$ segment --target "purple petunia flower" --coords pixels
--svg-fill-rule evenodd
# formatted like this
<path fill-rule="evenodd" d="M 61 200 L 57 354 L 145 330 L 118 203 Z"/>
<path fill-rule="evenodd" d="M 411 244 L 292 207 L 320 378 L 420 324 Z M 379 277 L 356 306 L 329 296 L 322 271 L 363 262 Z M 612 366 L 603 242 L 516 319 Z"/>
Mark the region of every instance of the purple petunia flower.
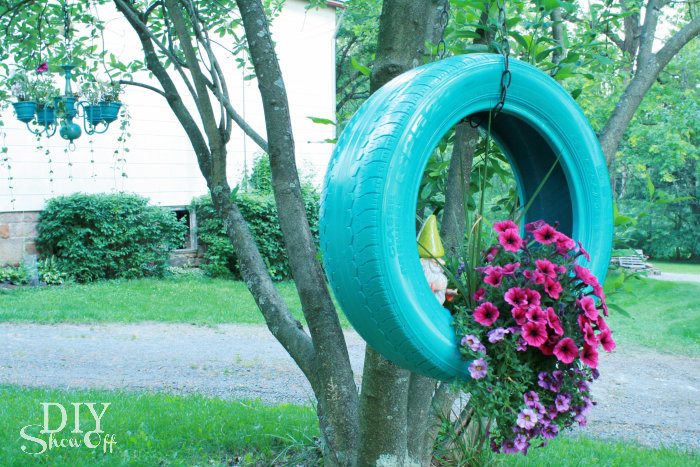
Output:
<path fill-rule="evenodd" d="M 481 345 L 480 341 L 479 340 L 476 336 L 469 334 L 471 335 L 465 335 L 462 340 L 461 343 L 462 346 L 466 346 L 470 347 L 471 350 L 475 351 L 479 351 L 479 345 Z"/>
<path fill-rule="evenodd" d="M 577 414 L 579 415 L 574 416 L 574 420 L 579 423 L 579 426 L 583 426 L 582 427 L 587 425 L 587 421 L 586 416 L 582 414 Z"/>
<path fill-rule="evenodd" d="M 542 437 L 546 439 L 553 439 L 557 436 L 558 432 L 558 427 L 556 424 L 550 423 L 545 425 L 541 433 Z"/>
<path fill-rule="evenodd" d="M 580 380 L 575 382 L 575 384 L 579 391 L 581 392 L 585 392 L 589 391 L 589 387 L 587 382 L 584 380 Z"/>
<path fill-rule="evenodd" d="M 517 453 L 521 451 L 515 444 L 514 440 L 505 440 L 502 445 L 502 452 L 505 453 Z"/>
<path fill-rule="evenodd" d="M 524 338 L 520 337 L 519 337 L 517 342 L 517 346 L 516 350 L 519 351 L 526 351 L 528 347 L 527 341 Z"/>
<path fill-rule="evenodd" d="M 528 443 L 527 439 L 523 434 L 519 434 L 513 441 L 516 448 L 520 451 L 527 449 L 529 443 Z"/>
<path fill-rule="evenodd" d="M 530 408 L 533 408 L 534 404 L 538 402 L 539 402 L 539 398 L 538 394 L 533 391 L 528 391 L 530 392 L 527 392 L 523 395 L 525 404 Z"/>
<path fill-rule="evenodd" d="M 533 410 L 529 409 L 523 409 L 518 415 L 516 423 L 520 427 L 527 430 L 534 428 L 537 423 L 537 415 Z"/>
<path fill-rule="evenodd" d="M 488 339 L 490 343 L 494 343 L 498 342 L 504 338 L 507 331 L 503 328 L 499 327 L 488 332 Z"/>
<path fill-rule="evenodd" d="M 480 379 L 486 376 L 488 368 L 485 359 L 480 358 L 471 362 L 469 366 L 469 370 L 470 374 L 473 379 Z"/>
<path fill-rule="evenodd" d="M 545 372 L 540 372 L 538 375 L 538 385 L 543 388 L 546 389 L 550 389 L 551 383 L 551 379 L 549 373 Z"/>
<path fill-rule="evenodd" d="M 562 412 L 566 412 L 570 409 L 571 396 L 568 392 L 564 394 L 560 394 L 556 397 L 555 404 L 557 411 Z"/>
<path fill-rule="evenodd" d="M 539 402 L 535 402 L 531 408 L 537 412 L 540 416 L 544 416 L 546 413 L 545 407 Z"/>

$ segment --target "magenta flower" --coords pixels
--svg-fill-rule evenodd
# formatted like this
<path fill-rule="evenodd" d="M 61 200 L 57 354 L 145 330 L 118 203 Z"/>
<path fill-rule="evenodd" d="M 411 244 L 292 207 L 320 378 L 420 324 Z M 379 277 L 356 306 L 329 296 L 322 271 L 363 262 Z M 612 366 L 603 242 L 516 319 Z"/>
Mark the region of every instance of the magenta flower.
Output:
<path fill-rule="evenodd" d="M 524 228 L 526 232 L 531 233 L 547 224 L 542 220 L 541 219 L 530 223 L 527 223 L 524 227 Z"/>
<path fill-rule="evenodd" d="M 593 347 L 593 348 L 597 347 L 598 343 L 597 339 L 592 328 L 589 323 L 584 323 L 583 334 L 585 343 Z"/>
<path fill-rule="evenodd" d="M 538 347 L 544 343 L 545 343 L 548 337 L 544 323 L 527 322 L 523 327 L 523 331 L 522 336 L 529 345 L 534 347 Z"/>
<path fill-rule="evenodd" d="M 503 221 L 495 223 L 493 227 L 496 231 L 500 233 L 504 232 L 509 229 L 515 229 L 517 232 L 517 226 L 514 222 L 510 220 L 505 220 L 507 221 Z"/>
<path fill-rule="evenodd" d="M 535 263 L 539 272 L 540 272 L 550 279 L 556 279 L 557 273 L 555 269 L 556 265 L 549 261 L 545 259 L 537 260 L 536 259 Z"/>
<path fill-rule="evenodd" d="M 535 307 L 534 306 L 530 308 L 526 314 L 526 316 L 529 322 L 535 322 L 533 323 L 543 324 L 543 325 L 547 323 L 547 312 L 541 309 L 539 306 Z"/>
<path fill-rule="evenodd" d="M 554 354 L 558 360 L 566 364 L 572 363 L 578 354 L 578 348 L 572 338 L 567 337 L 562 339 L 561 339 L 554 349 Z"/>
<path fill-rule="evenodd" d="M 494 266 L 488 266 L 485 271 L 486 275 L 484 282 L 495 287 L 500 287 L 503 276 L 503 272 L 501 266 L 492 267 Z"/>
<path fill-rule="evenodd" d="M 485 326 L 491 326 L 498 318 L 500 314 L 498 308 L 490 302 L 485 302 L 475 309 L 473 315 L 475 321 Z"/>
<path fill-rule="evenodd" d="M 489 249 L 489 250 L 485 251 L 484 256 L 485 254 L 485 262 L 489 262 L 493 261 L 498 253 L 498 247 L 494 246 Z"/>
<path fill-rule="evenodd" d="M 515 262 L 517 263 L 507 264 L 503 266 L 503 274 L 506 275 L 513 275 L 517 270 L 520 266 L 520 262 Z"/>
<path fill-rule="evenodd" d="M 576 300 L 577 305 L 585 314 L 589 319 L 595 322 L 598 319 L 599 313 L 595 306 L 595 302 L 593 298 L 588 296 Z"/>
<path fill-rule="evenodd" d="M 528 298 L 528 306 L 531 307 L 536 306 L 540 306 L 541 300 L 541 295 L 535 290 L 526 288 L 525 290 L 527 294 Z"/>
<path fill-rule="evenodd" d="M 555 240 L 558 248 L 565 250 L 573 250 L 576 246 L 576 242 L 572 239 L 564 234 L 559 231 Z"/>
<path fill-rule="evenodd" d="M 550 297 L 555 300 L 559 298 L 559 294 L 563 291 L 563 287 L 557 280 L 547 279 L 545 283 L 545 290 Z"/>
<path fill-rule="evenodd" d="M 523 241 L 520 237 L 515 229 L 508 229 L 503 232 L 501 232 L 498 236 L 499 243 L 503 246 L 505 250 L 513 252 L 517 252 L 523 245 Z"/>
<path fill-rule="evenodd" d="M 593 275 L 589 269 L 579 265 L 574 265 L 574 268 L 577 278 L 587 285 L 591 285 L 598 284 L 598 281 L 595 275 Z"/>
<path fill-rule="evenodd" d="M 528 408 L 521 411 L 518 415 L 516 423 L 520 427 L 527 430 L 534 428 L 537 423 L 537 417 L 536 413 L 532 410 Z"/>
<path fill-rule="evenodd" d="M 469 370 L 470 374 L 473 379 L 480 379 L 486 376 L 488 367 L 486 362 L 484 358 L 480 358 L 471 362 L 469 366 Z"/>
<path fill-rule="evenodd" d="M 598 365 L 598 353 L 595 348 L 595 347 L 584 344 L 583 350 L 580 353 L 580 357 L 582 362 L 592 368 L 596 368 Z"/>
<path fill-rule="evenodd" d="M 527 309 L 519 307 L 514 307 L 511 311 L 513 317 L 518 325 L 522 326 L 523 325 L 527 322 Z"/>
<path fill-rule="evenodd" d="M 503 327 L 499 327 L 497 328 L 492 330 L 488 332 L 488 339 L 490 343 L 495 343 L 501 341 L 505 336 L 507 332 L 506 329 L 502 328 Z"/>
<path fill-rule="evenodd" d="M 532 233 L 535 239 L 535 240 L 542 244 L 550 244 L 556 241 L 558 233 L 553 227 L 545 223 Z"/>
<path fill-rule="evenodd" d="M 486 290 L 483 288 L 479 288 L 473 295 L 473 299 L 476 301 L 483 301 L 485 297 L 486 293 Z"/>
<path fill-rule="evenodd" d="M 504 298 L 506 302 L 516 307 L 524 307 L 524 308 L 528 306 L 528 296 L 527 292 L 523 289 L 518 287 L 511 288 L 505 293 Z"/>
<path fill-rule="evenodd" d="M 548 307 L 546 311 L 547 313 L 547 321 L 548 325 L 552 328 L 556 335 L 561 336 L 563 335 L 563 331 L 560 320 L 558 316 L 552 307 Z"/>
<path fill-rule="evenodd" d="M 610 329 L 606 329 L 597 336 L 604 350 L 611 352 L 615 349 L 616 345 L 612 338 L 612 334 Z"/>
<path fill-rule="evenodd" d="M 585 256 L 586 260 L 590 262 L 590 257 L 589 255 L 583 247 L 581 242 L 579 240 L 578 244 L 580 252 Z"/>
<path fill-rule="evenodd" d="M 43 62 L 43 63 L 36 67 L 36 73 L 40 74 L 45 72 L 48 71 L 49 67 L 47 63 L 48 62 Z"/>

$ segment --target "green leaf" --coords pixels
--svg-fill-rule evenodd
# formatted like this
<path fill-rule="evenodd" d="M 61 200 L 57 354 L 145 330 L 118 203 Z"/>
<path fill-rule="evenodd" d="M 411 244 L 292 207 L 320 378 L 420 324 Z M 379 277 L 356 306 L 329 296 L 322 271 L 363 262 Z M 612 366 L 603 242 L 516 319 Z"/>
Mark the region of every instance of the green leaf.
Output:
<path fill-rule="evenodd" d="M 356 57 L 351 57 L 351 63 L 353 67 L 359 71 L 364 75 L 368 77 L 370 76 L 370 69 L 367 67 L 359 64 L 355 58 Z"/>
<path fill-rule="evenodd" d="M 610 303 L 611 304 L 606 304 L 608 308 L 613 310 L 626 317 L 632 319 L 634 319 L 628 311 L 619 305 Z"/>
<path fill-rule="evenodd" d="M 314 122 L 314 123 L 326 125 L 331 125 L 335 126 L 336 124 L 335 122 L 329 119 L 317 117 L 308 116 L 306 117 Z"/>
<path fill-rule="evenodd" d="M 650 199 L 653 199 L 655 191 L 655 187 L 648 173 L 646 175 L 647 184 L 647 188 L 649 195 Z"/>

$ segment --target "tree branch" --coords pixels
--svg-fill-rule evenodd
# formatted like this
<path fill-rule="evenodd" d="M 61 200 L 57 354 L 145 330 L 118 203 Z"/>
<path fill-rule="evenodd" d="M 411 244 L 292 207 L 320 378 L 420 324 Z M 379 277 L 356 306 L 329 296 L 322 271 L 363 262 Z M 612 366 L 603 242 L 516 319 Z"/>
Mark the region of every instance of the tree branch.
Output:
<path fill-rule="evenodd" d="M 118 80 L 119 84 L 132 86 L 144 88 L 152 91 L 159 94 L 167 99 L 167 94 L 162 90 L 150 85 L 138 82 L 127 80 Z"/>

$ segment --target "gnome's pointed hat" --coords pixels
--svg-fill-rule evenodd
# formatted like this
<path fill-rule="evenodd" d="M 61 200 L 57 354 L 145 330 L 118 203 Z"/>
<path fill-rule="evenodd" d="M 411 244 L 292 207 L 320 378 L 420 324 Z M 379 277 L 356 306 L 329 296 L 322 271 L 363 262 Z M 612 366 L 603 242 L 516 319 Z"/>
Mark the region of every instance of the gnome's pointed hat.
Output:
<path fill-rule="evenodd" d="M 445 253 L 439 234 L 437 227 L 436 215 L 429 216 L 418 235 L 418 246 L 419 256 L 422 258 L 439 258 L 444 257 Z"/>

